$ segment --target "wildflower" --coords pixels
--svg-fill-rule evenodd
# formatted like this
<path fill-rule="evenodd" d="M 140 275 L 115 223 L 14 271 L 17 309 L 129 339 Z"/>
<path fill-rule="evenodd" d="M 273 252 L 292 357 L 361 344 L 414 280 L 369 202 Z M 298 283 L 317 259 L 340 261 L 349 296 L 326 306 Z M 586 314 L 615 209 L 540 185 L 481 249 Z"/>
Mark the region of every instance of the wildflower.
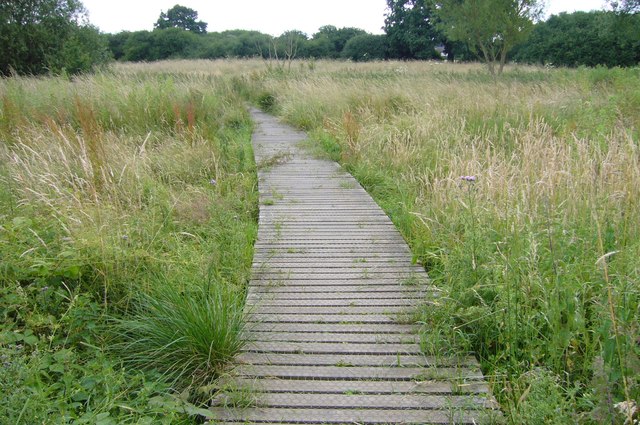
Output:
<path fill-rule="evenodd" d="M 624 423 L 626 425 L 636 424 L 639 422 L 634 419 L 638 413 L 638 408 L 635 401 L 631 400 L 632 401 L 625 401 L 615 404 L 614 407 L 622 414 L 627 418 Z"/>
<path fill-rule="evenodd" d="M 464 181 L 471 182 L 475 182 L 477 178 L 475 177 L 477 176 L 461 176 L 460 179 Z"/>
<path fill-rule="evenodd" d="M 212 186 L 216 186 L 217 185 L 217 181 L 215 179 L 211 179 L 209 182 Z"/>

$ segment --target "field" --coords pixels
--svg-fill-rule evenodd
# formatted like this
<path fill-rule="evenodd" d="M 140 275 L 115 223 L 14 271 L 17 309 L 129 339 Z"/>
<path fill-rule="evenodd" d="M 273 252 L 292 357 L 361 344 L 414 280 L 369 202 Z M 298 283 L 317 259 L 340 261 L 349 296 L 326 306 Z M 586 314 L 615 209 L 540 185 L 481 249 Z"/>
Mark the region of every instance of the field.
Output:
<path fill-rule="evenodd" d="M 341 162 L 368 190 L 396 224 L 444 296 L 415 315 L 425 330 L 421 346 L 430 356 L 456 349 L 475 352 L 510 423 L 624 423 L 620 402 L 640 399 L 640 284 L 640 69 L 552 69 L 512 67 L 495 80 L 480 65 L 394 62 L 356 64 L 345 62 L 294 62 L 291 67 L 270 66 L 262 61 L 198 61 L 116 65 L 98 74 L 71 80 L 60 78 L 15 78 L 0 80 L 0 311 L 3 317 L 0 338 L 2 404 L 11 423 L 37 423 L 52 414 L 64 421 L 115 423 L 194 423 L 224 363 L 237 347 L 244 288 L 250 268 L 257 213 L 256 177 L 249 141 L 251 126 L 242 101 L 249 100 L 310 133 L 312 150 Z M 178 341 L 178 360 L 162 350 Z"/>

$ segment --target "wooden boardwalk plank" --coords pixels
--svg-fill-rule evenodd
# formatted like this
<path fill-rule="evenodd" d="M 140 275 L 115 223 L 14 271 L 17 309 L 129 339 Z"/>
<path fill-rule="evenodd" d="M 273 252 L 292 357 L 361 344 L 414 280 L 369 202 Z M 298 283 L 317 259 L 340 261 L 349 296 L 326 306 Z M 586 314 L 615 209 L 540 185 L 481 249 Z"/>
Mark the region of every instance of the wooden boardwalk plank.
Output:
<path fill-rule="evenodd" d="M 253 400 L 247 408 L 233 408 L 233 394 L 220 393 L 211 409 L 216 419 L 213 423 L 258 424 L 372 424 L 479 423 L 484 416 L 494 414 L 495 404 L 475 358 L 465 353 L 450 356 L 428 357 L 421 354 L 420 337 L 410 319 L 419 308 L 427 308 L 439 295 L 421 266 L 413 264 L 409 248 L 390 220 L 358 183 L 336 163 L 313 158 L 299 144 L 307 136 L 258 111 L 251 111 L 257 124 L 253 138 L 254 152 L 258 166 L 260 205 L 258 238 L 254 248 L 253 273 L 247 294 L 245 344 L 226 380 L 234 388 L 247 388 Z"/>
<path fill-rule="evenodd" d="M 328 343 L 304 341 L 305 342 L 284 342 L 280 341 L 276 342 L 266 341 L 249 341 L 246 346 L 245 351 L 253 352 L 272 353 L 288 353 L 319 354 L 327 353 L 334 354 L 342 353 L 349 354 L 361 354 L 365 355 L 374 354 L 387 354 L 391 355 L 408 354 L 413 354 L 417 355 L 421 353 L 419 345 L 414 343 L 407 344 L 397 343 L 352 343 L 348 342 L 338 343 Z"/>
<path fill-rule="evenodd" d="M 401 325 L 393 323 L 389 324 L 359 324 L 347 323 L 329 324 L 307 323 L 284 323 L 280 322 L 272 323 L 249 323 L 247 327 L 251 331 L 291 332 L 306 333 L 336 332 L 341 333 L 347 332 L 352 333 L 401 334 L 410 334 L 415 332 L 415 327 L 411 325 Z M 310 340 L 314 342 L 313 335 L 309 335 Z"/>
<path fill-rule="evenodd" d="M 267 365 L 240 365 L 237 372 L 246 377 L 254 377 L 263 376 L 282 379 L 320 379 L 379 380 L 427 381 L 454 380 L 466 381 L 483 379 L 482 373 L 478 370 L 474 370 L 466 368 L 435 368 L 409 367 L 394 368 L 390 367 L 371 367 L 365 366 L 361 367 L 323 366 Z"/>
<path fill-rule="evenodd" d="M 219 418 L 223 421 L 232 421 L 238 423 L 279 423 L 314 424 L 449 424 L 478 424 L 478 418 L 481 414 L 462 409 L 432 410 L 418 410 L 344 409 L 325 408 L 321 409 L 269 408 L 253 408 L 240 410 L 226 409 L 220 409 Z"/>
<path fill-rule="evenodd" d="M 256 365 L 274 365 L 341 366 L 364 366 L 387 367 L 405 367 L 409 366 L 432 367 L 447 367 L 465 365 L 463 366 L 477 367 L 477 362 L 474 357 L 439 358 L 427 357 L 419 354 L 415 355 L 410 354 L 400 355 L 373 355 L 351 354 L 334 354 L 310 355 L 304 354 L 290 354 L 258 353 L 244 352 L 238 358 L 238 362 Z"/>
<path fill-rule="evenodd" d="M 425 381 L 421 382 L 407 381 L 377 381 L 355 380 L 298 380 L 294 381 L 269 377 L 262 377 L 258 379 L 244 377 L 235 379 L 234 383 L 240 388 L 246 388 L 258 392 L 286 392 L 297 391 L 301 393 L 311 393 L 342 394 L 346 393 L 357 394 L 479 394 L 485 394 L 489 392 L 487 384 L 483 382 L 470 381 L 465 383 L 445 381 Z"/>

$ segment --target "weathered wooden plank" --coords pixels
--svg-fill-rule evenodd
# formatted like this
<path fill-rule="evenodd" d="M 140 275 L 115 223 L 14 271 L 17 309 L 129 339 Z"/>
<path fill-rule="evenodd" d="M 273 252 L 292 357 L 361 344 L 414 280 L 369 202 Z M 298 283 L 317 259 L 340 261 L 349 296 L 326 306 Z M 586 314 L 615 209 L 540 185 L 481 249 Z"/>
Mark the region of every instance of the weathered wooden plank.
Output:
<path fill-rule="evenodd" d="M 343 323 L 329 324 L 307 323 L 279 323 L 249 322 L 247 325 L 247 330 L 252 331 L 290 332 L 311 333 L 321 332 L 358 333 L 395 334 L 415 333 L 417 328 L 415 325 L 403 324 L 385 324 L 369 323 L 365 324 Z"/>
<path fill-rule="evenodd" d="M 266 298 L 260 302 L 261 312 L 264 307 L 268 307 L 291 306 L 291 304 L 302 307 L 307 307 L 311 306 L 316 307 L 324 306 L 329 307 L 363 307 L 367 306 L 374 307 L 401 307 L 414 306 L 417 304 L 416 299 L 403 297 L 399 298 L 372 298 L 366 297 L 362 299 L 351 300 L 343 297 L 327 298 L 323 296 L 314 299 L 284 298 Z M 253 300 L 250 302 L 253 304 Z"/>
<path fill-rule="evenodd" d="M 235 384 L 240 387 L 260 392 L 288 392 L 297 391 L 301 393 L 320 393 L 341 394 L 345 393 L 354 394 L 360 393 L 365 394 L 388 394 L 403 393 L 426 394 L 489 394 L 489 389 L 486 383 L 482 382 L 434 381 L 424 381 L 420 382 L 408 381 L 388 381 L 344 380 L 297 380 L 281 379 L 266 377 L 260 379 L 246 378 L 234 378 Z"/>
<path fill-rule="evenodd" d="M 347 262 L 361 262 L 365 263 L 403 261 L 408 257 L 402 252 L 395 253 L 383 252 L 352 253 L 346 252 L 337 253 L 324 251 L 312 253 L 307 250 L 304 253 L 299 250 L 271 250 L 267 249 L 260 252 L 254 252 L 254 262 L 258 263 L 263 262 L 283 263 L 283 262 L 315 264 L 326 262 L 330 259 L 332 263 Z"/>
<path fill-rule="evenodd" d="M 261 304 L 252 310 L 257 314 L 287 314 L 306 315 L 310 314 L 333 315 L 376 314 L 395 314 L 411 311 L 405 306 L 309 306 L 297 305 L 292 303 L 288 305 L 284 304 L 276 306 L 266 306 Z"/>
<path fill-rule="evenodd" d="M 480 380 L 484 378 L 479 370 L 474 370 L 465 367 L 455 368 L 436 367 L 432 368 L 412 367 L 397 368 L 381 367 L 320 366 L 270 365 L 239 365 L 235 372 L 246 377 L 267 377 L 285 379 L 333 379 L 396 380 L 414 381 L 457 380 L 464 382 L 471 380 Z"/>
<path fill-rule="evenodd" d="M 238 357 L 238 362 L 256 365 L 288 365 L 311 366 L 361 366 L 384 367 L 437 367 L 470 366 L 477 367 L 477 362 L 474 357 L 466 356 L 438 358 L 407 354 L 401 355 L 373 355 L 351 354 L 323 354 L 319 355 L 309 354 L 285 354 L 263 353 L 243 352 Z M 292 389 L 297 388 L 293 384 Z"/>
<path fill-rule="evenodd" d="M 309 281 L 314 280 L 319 280 L 324 281 L 329 280 L 339 282 L 356 279 L 357 280 L 378 280 L 389 279 L 401 282 L 402 280 L 411 279 L 413 284 L 417 284 L 422 277 L 426 283 L 426 277 L 413 274 L 412 275 L 408 269 L 405 273 L 396 271 L 390 272 L 381 271 L 373 269 L 367 269 L 360 271 L 347 271 L 343 272 L 330 270 L 314 273 L 306 273 L 295 270 L 283 271 L 264 271 L 260 272 L 252 279 L 255 284 L 259 283 L 260 281 L 276 279 L 299 280 Z"/>
<path fill-rule="evenodd" d="M 395 319 L 391 315 L 375 314 L 344 314 L 340 315 L 308 314 L 262 314 L 253 312 L 248 315 L 247 320 L 249 322 L 271 323 L 278 322 L 303 323 L 324 323 L 328 324 L 333 323 L 394 323 Z"/>
<path fill-rule="evenodd" d="M 486 397 L 478 396 L 474 397 L 446 395 L 409 394 L 321 394 L 277 393 L 256 394 L 255 407 L 263 407 L 272 408 L 276 407 L 289 408 L 301 408 L 312 409 L 316 408 L 329 409 L 371 409 L 369 408 L 396 410 L 408 409 L 421 410 L 443 410 L 464 408 L 469 410 L 485 408 L 491 408 L 491 404 Z"/>
<path fill-rule="evenodd" d="M 359 343 L 374 343 L 378 344 L 391 343 L 411 343 L 416 344 L 420 341 L 417 335 L 409 334 L 378 334 L 372 333 L 368 334 L 354 333 L 315 333 L 311 335 L 303 333 L 281 332 L 247 332 L 244 336 L 247 341 L 270 341 L 305 342 L 309 341 L 318 342 L 327 342 L 342 343 L 346 342 Z"/>
<path fill-rule="evenodd" d="M 215 414 L 218 420 L 257 423 L 289 422 L 299 424 L 384 424 L 471 424 L 478 424 L 478 412 L 471 413 L 462 409 L 438 410 L 402 410 L 358 409 L 304 409 L 252 408 L 239 411 L 221 408 L 212 410 Z"/>
<path fill-rule="evenodd" d="M 334 283 L 320 283 L 312 285 L 305 285 L 297 286 L 292 284 L 286 285 L 274 283 L 273 285 L 254 285 L 250 288 L 249 293 L 318 293 L 322 294 L 329 293 L 387 293 L 400 294 L 423 293 L 420 288 L 413 286 L 401 286 L 397 284 L 383 284 L 385 283 L 376 284 L 370 281 L 365 281 L 361 284 L 356 283 L 348 285 L 342 285 Z"/>
<path fill-rule="evenodd" d="M 397 246 L 386 247 L 382 245 L 377 245 L 373 245 L 333 246 L 296 247 L 287 246 L 273 247 L 256 247 L 256 255 L 260 258 L 263 256 L 269 257 L 270 256 L 286 254 L 302 254 L 314 256 L 316 254 L 327 254 L 328 258 L 342 257 L 351 254 L 355 257 L 363 258 L 374 257 L 378 254 L 391 255 L 395 256 L 404 255 L 409 255 L 408 248 L 404 248 Z"/>
<path fill-rule="evenodd" d="M 324 276 L 331 273 L 374 273 L 378 272 L 387 273 L 392 273 L 396 276 L 417 278 L 416 280 L 422 282 L 429 282 L 428 278 L 423 272 L 407 267 L 404 272 L 400 269 L 395 269 L 396 265 L 392 262 L 388 263 L 383 261 L 367 261 L 363 268 L 357 255 L 351 261 L 335 262 L 334 258 L 318 258 L 317 262 L 309 262 L 305 261 L 301 258 L 294 258 L 276 257 L 273 263 L 269 259 L 261 260 L 256 260 L 254 274 L 254 276 L 272 274 L 295 273 L 306 273 L 318 276 Z M 324 271 L 314 272 L 310 271 L 323 263 L 328 264 Z"/>
<path fill-rule="evenodd" d="M 325 302 L 329 303 L 337 300 L 346 303 L 362 301 L 380 302 L 381 303 L 388 302 L 392 303 L 396 300 L 416 305 L 427 298 L 433 299 L 436 296 L 428 293 L 426 295 L 420 292 L 375 292 L 337 293 L 312 293 L 296 292 L 292 293 L 282 292 L 264 292 L 262 293 L 250 292 L 247 297 L 248 303 L 252 305 L 273 302 L 273 303 L 294 301 L 301 302 L 318 302 L 322 303 Z"/>
<path fill-rule="evenodd" d="M 391 355 L 406 354 L 413 354 L 417 355 L 421 353 L 419 345 L 414 343 L 403 344 L 399 343 L 388 343 L 384 344 L 372 343 L 322 343 L 310 341 L 312 342 L 286 342 L 248 341 L 243 349 L 248 352 L 291 353 L 320 354 L 326 353 L 333 354 L 343 353 L 346 354 L 360 354 L 364 355 L 375 354 L 387 354 Z"/>
<path fill-rule="evenodd" d="M 273 278 L 263 279 L 253 279 L 250 284 L 257 288 L 261 286 L 272 287 L 282 286 L 293 287 L 298 286 L 310 288 L 317 286 L 325 286 L 329 285 L 336 286 L 361 287 L 366 287 L 374 291 L 377 286 L 384 286 L 393 285 L 397 290 L 402 291 L 410 289 L 421 290 L 423 286 L 406 283 L 403 282 L 406 280 L 398 277 L 384 277 L 380 278 L 372 277 L 356 277 L 341 279 L 323 279 L 301 278 L 287 278 L 284 276 L 280 277 L 274 276 Z"/>

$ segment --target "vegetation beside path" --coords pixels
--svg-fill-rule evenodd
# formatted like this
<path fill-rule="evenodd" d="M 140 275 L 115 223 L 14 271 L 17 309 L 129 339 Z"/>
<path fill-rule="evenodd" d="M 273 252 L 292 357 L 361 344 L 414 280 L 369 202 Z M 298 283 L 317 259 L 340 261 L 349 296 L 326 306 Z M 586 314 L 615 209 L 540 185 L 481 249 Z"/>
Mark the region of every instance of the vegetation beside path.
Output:
<path fill-rule="evenodd" d="M 250 142 L 251 122 L 243 104 L 225 77 L 215 72 L 193 74 L 186 66 L 173 73 L 144 65 L 131 68 L 124 66 L 77 78 L 8 78 L 0 80 L 0 362 L 0 422 L 10 424 L 61 423 L 119 424 L 124 423 L 193 423 L 203 412 L 197 402 L 210 396 L 210 384 L 239 345 L 245 284 L 249 276 L 257 222 L 257 198 L 255 170 Z"/>
<path fill-rule="evenodd" d="M 510 423 L 624 423 L 624 412 L 640 398 L 640 347 L 639 336 L 640 266 L 640 69 L 574 69 L 508 68 L 502 77 L 493 79 L 478 66 L 395 62 L 364 64 L 315 62 L 311 68 L 301 64 L 291 72 L 262 72 L 243 77 L 246 93 L 263 107 L 311 133 L 316 144 L 347 167 L 383 207 L 402 231 L 416 256 L 445 295 L 435 306 L 424 307 L 419 319 L 424 325 L 423 349 L 434 356 L 454 349 L 476 352 Z"/>

